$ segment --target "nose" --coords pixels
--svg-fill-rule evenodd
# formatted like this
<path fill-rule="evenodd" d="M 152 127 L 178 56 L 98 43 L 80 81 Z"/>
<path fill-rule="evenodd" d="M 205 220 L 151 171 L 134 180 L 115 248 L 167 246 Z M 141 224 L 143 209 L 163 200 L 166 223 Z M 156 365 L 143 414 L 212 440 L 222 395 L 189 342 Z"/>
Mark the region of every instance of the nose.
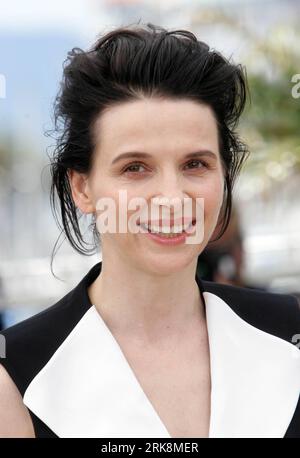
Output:
<path fill-rule="evenodd" d="M 176 212 L 183 211 L 183 207 L 185 204 L 185 198 L 189 197 L 184 187 L 184 183 L 180 179 L 176 173 L 171 172 L 166 175 L 162 176 L 157 185 L 158 194 L 153 195 L 152 199 L 153 205 L 158 206 L 168 207 L 174 209 L 172 213 L 176 214 Z"/>
<path fill-rule="evenodd" d="M 157 183 L 157 190 L 159 190 L 159 194 L 154 196 L 162 202 L 167 202 L 173 199 L 179 199 L 183 201 L 183 198 L 187 195 L 185 191 L 183 182 L 175 171 L 172 171 L 165 174 L 162 174 L 160 179 Z"/>

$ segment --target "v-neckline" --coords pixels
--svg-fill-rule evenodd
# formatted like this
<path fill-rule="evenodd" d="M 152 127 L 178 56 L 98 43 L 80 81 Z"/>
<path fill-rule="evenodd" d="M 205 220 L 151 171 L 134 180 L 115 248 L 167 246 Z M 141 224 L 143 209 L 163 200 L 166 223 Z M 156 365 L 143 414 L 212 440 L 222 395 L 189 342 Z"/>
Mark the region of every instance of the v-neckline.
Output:
<path fill-rule="evenodd" d="M 23 400 L 26 406 L 60 437 L 141 437 L 172 438 L 158 413 L 141 386 L 121 347 L 95 306 L 88 302 L 87 287 L 88 279 L 94 277 L 100 265 L 95 265 L 70 297 L 71 302 L 80 300 L 84 313 L 52 356 L 32 380 L 26 389 Z M 255 327 L 244 320 L 219 296 L 207 291 L 202 294 L 201 283 L 197 281 L 205 305 L 210 354 L 211 395 L 209 432 L 208 437 L 283 437 L 291 419 L 299 398 L 300 382 L 300 350 L 291 343 Z"/>
<path fill-rule="evenodd" d="M 158 419 L 162 425 L 162 428 L 166 430 L 169 438 L 175 439 L 177 437 L 173 437 L 161 417 L 153 403 L 149 397 L 146 393 L 137 375 L 129 361 L 123 349 L 118 340 L 113 333 L 107 324 L 99 311 L 94 303 L 91 307 L 97 316 L 101 323 L 102 327 L 105 328 L 107 333 L 110 337 L 110 339 L 120 355 L 128 371 L 131 372 L 134 378 L 137 385 L 143 394 L 143 395 L 151 407 L 153 413 Z M 210 424 L 211 412 L 209 412 L 209 426 Z M 211 381 L 210 384 L 210 391 L 209 395 L 211 399 Z M 209 374 L 210 382 L 211 380 L 211 371 Z"/>
<path fill-rule="evenodd" d="M 144 398 L 151 408 L 153 415 L 156 416 L 162 427 L 166 431 L 168 439 L 172 437 L 161 417 L 158 413 L 156 409 L 151 401 L 147 395 L 138 378 L 136 374 L 128 360 L 121 346 L 111 330 L 94 304 L 90 307 L 92 308 L 93 314 L 94 312 L 99 320 L 100 320 L 102 328 L 105 328 L 107 335 L 109 335 L 112 344 L 116 349 L 124 363 L 124 366 L 126 366 L 127 371 L 131 373 L 135 382 L 139 389 L 142 393 Z"/>
<path fill-rule="evenodd" d="M 100 321 L 102 326 L 106 331 L 107 335 L 109 335 L 111 341 L 117 350 L 129 372 L 131 373 L 135 380 L 136 384 L 142 393 L 145 399 L 150 406 L 152 411 L 153 415 L 157 417 L 162 427 L 167 433 L 167 437 L 174 439 L 171 435 L 154 405 L 147 395 L 130 363 L 129 362 L 120 344 L 115 336 L 105 321 L 100 312 L 97 308 L 95 304 L 92 304 L 89 298 L 88 291 L 87 292 L 88 300 L 91 304 L 91 308 L 95 313 Z M 206 306 L 204 296 L 204 288 L 202 284 L 201 280 L 197 272 L 196 273 L 195 280 L 198 287 L 201 299 L 202 304 L 204 309 L 204 316 L 206 322 Z M 209 419 L 209 429 L 210 431 L 211 414 L 211 410 L 210 408 Z M 211 382 L 211 370 L 208 376 Z M 212 388 L 210 388 L 210 398 L 211 400 L 211 396 Z M 209 438 L 209 431 L 207 436 Z M 101 268 L 99 275 L 101 274 Z M 210 387 L 212 386 L 210 381 Z M 209 346 L 209 340 L 208 343 Z"/>

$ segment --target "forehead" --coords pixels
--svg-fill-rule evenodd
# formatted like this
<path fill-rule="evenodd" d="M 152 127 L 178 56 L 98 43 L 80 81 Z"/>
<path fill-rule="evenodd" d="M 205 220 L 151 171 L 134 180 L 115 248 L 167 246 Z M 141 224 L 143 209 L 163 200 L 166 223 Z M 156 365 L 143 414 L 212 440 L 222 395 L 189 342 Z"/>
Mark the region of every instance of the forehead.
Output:
<path fill-rule="evenodd" d="M 212 109 L 204 104 L 184 99 L 178 100 L 153 98 L 155 99 L 144 99 L 126 102 L 111 107 L 101 114 L 95 124 L 94 129 L 96 144 L 101 145 L 101 151 L 120 152 L 120 148 L 125 149 L 143 149 L 155 153 L 156 148 L 175 151 L 180 148 L 200 147 L 218 150 L 218 137 L 216 121 Z"/>

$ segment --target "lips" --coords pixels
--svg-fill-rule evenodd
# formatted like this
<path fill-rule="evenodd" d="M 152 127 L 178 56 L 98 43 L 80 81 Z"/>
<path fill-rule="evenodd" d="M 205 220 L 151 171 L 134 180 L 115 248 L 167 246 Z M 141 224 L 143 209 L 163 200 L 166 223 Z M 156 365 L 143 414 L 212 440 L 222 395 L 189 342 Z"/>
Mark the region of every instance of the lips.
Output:
<path fill-rule="evenodd" d="M 174 224 L 177 220 L 173 220 L 173 226 L 170 221 L 163 220 L 155 221 L 151 221 L 151 224 L 142 222 L 139 224 L 142 229 L 148 232 L 156 234 L 180 234 L 189 232 L 196 220 L 184 218 L 185 224 L 183 225 L 180 220 L 179 224 Z M 157 222 L 158 224 L 154 224 Z"/>
<path fill-rule="evenodd" d="M 138 220 L 137 223 L 139 225 L 144 224 L 148 226 L 148 227 L 159 226 L 159 227 L 166 226 L 170 226 L 171 228 L 174 226 L 179 226 L 181 225 L 185 227 L 189 226 L 191 222 L 195 225 L 196 219 L 194 218 L 181 218 L 183 219 L 171 220 L 165 220 L 159 219 L 161 220 L 142 221 Z"/>

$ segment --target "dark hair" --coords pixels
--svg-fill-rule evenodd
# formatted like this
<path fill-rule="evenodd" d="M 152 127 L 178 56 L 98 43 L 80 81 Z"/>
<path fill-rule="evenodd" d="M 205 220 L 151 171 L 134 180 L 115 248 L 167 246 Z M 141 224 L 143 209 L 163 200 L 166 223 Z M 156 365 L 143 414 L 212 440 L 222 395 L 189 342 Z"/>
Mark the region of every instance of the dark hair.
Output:
<path fill-rule="evenodd" d="M 113 105 L 140 98 L 140 96 L 189 99 L 208 105 L 213 111 L 217 122 L 220 152 L 225 175 L 224 202 L 220 213 L 222 225 L 218 238 L 222 236 L 229 223 L 232 206 L 232 195 L 233 185 L 244 161 L 249 153 L 246 144 L 241 141 L 235 129 L 246 102 L 247 87 L 246 70 L 240 65 L 235 65 L 205 43 L 198 40 L 192 32 L 184 30 L 168 31 L 161 27 L 149 23 L 145 25 L 137 24 L 121 27 L 109 32 L 103 36 L 87 51 L 74 47 L 69 53 L 64 63 L 63 78 L 54 106 L 55 130 L 57 143 L 50 163 L 52 179 L 50 197 L 51 205 L 56 221 L 74 249 L 85 255 L 94 254 L 100 239 L 95 222 L 92 222 L 94 240 L 92 244 L 85 242 L 79 222 L 82 215 L 73 200 L 67 170 L 73 169 L 81 173 L 87 173 L 91 170 L 94 145 L 92 131 L 93 123 L 103 111 Z M 60 211 L 57 212 L 56 197 L 58 196 Z"/>

